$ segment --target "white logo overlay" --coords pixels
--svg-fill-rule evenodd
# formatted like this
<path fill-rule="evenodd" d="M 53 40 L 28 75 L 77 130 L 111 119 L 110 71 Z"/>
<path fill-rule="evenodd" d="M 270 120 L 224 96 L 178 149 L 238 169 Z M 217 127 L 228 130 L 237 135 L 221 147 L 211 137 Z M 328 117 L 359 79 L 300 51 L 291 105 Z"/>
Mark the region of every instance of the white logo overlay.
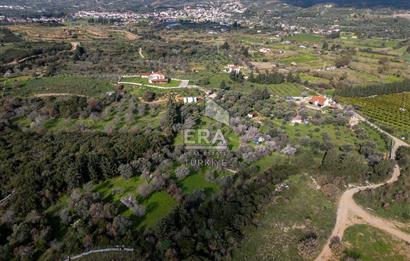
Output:
<path fill-rule="evenodd" d="M 228 147 L 227 141 L 223 134 L 222 129 L 183 129 L 184 142 L 186 149 L 197 150 L 226 150 Z M 216 121 L 229 126 L 230 118 L 228 112 L 211 99 L 206 99 L 205 110 L 204 115 Z"/>

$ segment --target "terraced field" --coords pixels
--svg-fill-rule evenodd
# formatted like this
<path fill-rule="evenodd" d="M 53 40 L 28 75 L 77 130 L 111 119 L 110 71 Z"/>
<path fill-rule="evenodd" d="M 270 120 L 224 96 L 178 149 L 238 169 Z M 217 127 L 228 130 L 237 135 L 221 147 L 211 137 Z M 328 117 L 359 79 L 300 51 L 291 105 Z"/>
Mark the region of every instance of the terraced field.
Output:
<path fill-rule="evenodd" d="M 172 80 L 168 83 L 160 84 L 150 84 L 147 78 L 135 77 L 123 77 L 121 80 L 121 82 L 126 82 L 140 84 L 146 86 L 150 86 L 150 85 L 154 86 L 165 87 L 177 87 L 179 86 L 181 82 L 177 80 Z"/>
<path fill-rule="evenodd" d="M 269 85 L 269 89 L 272 93 L 272 94 L 280 96 L 300 96 L 303 91 L 305 91 L 305 89 L 301 86 L 297 84 L 289 83 L 285 83 L 281 84 L 275 84 Z"/>
<path fill-rule="evenodd" d="M 39 78 L 19 77 L 14 80 L 12 79 L 4 82 L 4 86 L 6 86 L 6 93 L 11 95 L 20 96 L 30 96 L 38 94 L 45 94 L 52 93 L 61 94 L 68 93 L 78 95 L 97 96 L 113 90 L 112 79 L 82 76 L 62 75 L 56 76 Z"/>
<path fill-rule="evenodd" d="M 399 94 L 395 94 L 385 95 L 368 98 L 342 98 L 343 102 L 358 106 L 360 111 L 366 116 L 388 130 L 393 132 L 400 137 L 410 138 L 410 93 L 403 93 Z"/>

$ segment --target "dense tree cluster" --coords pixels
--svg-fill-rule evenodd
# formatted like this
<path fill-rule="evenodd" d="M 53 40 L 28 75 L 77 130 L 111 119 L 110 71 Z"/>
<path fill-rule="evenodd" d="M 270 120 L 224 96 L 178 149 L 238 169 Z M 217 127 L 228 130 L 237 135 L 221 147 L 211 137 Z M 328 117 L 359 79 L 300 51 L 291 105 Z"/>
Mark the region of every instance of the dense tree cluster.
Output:
<path fill-rule="evenodd" d="M 255 77 L 255 75 L 252 71 L 251 73 L 248 80 L 255 83 L 264 84 L 280 84 L 285 82 L 296 83 L 300 83 L 301 81 L 299 75 L 294 75 L 291 71 L 290 73 L 286 75 L 276 71 L 271 71 L 273 72 L 258 73 Z"/>
<path fill-rule="evenodd" d="M 395 93 L 408 92 L 410 91 L 410 80 L 405 80 L 401 82 L 388 83 L 375 85 L 355 87 L 351 87 L 336 89 L 335 94 L 336 96 L 349 97 L 366 97 L 374 95 L 382 95 Z"/>
<path fill-rule="evenodd" d="M 0 44 L 9 43 L 18 42 L 22 41 L 22 38 L 13 33 L 12 31 L 6 28 L 0 28 Z"/>
<path fill-rule="evenodd" d="M 64 43 L 56 43 L 42 42 L 38 43 L 22 42 L 16 42 L 13 47 L 8 49 L 5 53 L 3 53 L 0 59 L 0 62 L 4 63 L 8 63 L 14 60 L 18 60 L 17 61 L 26 57 L 33 56 L 38 55 L 36 56 L 45 55 L 54 55 L 59 52 L 66 50 L 70 50 L 71 48 L 70 44 Z"/>
<path fill-rule="evenodd" d="M 162 222 L 159 233 L 160 237 L 158 243 L 162 250 L 162 254 L 167 258 L 179 260 L 193 257 L 213 260 L 217 259 L 221 259 L 229 256 L 233 248 L 243 236 L 242 232 L 245 226 L 250 224 L 255 214 L 264 202 L 269 201 L 274 194 L 272 189 L 273 185 L 282 182 L 290 175 L 295 173 L 295 168 L 287 166 L 277 166 L 270 169 L 261 175 L 255 176 L 245 172 L 238 175 L 238 180 L 227 183 L 223 191 L 214 200 L 208 201 L 204 201 L 204 194 L 200 191 L 187 200 L 185 204 L 175 210 L 173 214 Z"/>
<path fill-rule="evenodd" d="M 360 202 L 377 211 L 380 211 L 389 216 L 407 222 L 410 220 L 409 208 L 410 202 L 410 195 L 408 188 L 410 185 L 410 149 L 407 147 L 402 147 L 398 150 L 396 158 L 401 169 L 401 175 L 397 182 L 382 187 L 375 190 L 367 190 L 362 192 L 357 196 Z"/>

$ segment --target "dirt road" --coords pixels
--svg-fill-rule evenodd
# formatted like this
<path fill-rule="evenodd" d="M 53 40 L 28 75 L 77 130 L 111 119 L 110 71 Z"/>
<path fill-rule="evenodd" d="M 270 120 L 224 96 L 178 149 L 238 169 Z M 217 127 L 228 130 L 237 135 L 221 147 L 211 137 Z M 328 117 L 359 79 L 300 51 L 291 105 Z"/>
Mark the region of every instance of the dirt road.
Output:
<path fill-rule="evenodd" d="M 352 188 L 344 192 L 339 200 L 337 212 L 336 224 L 327 243 L 320 254 L 316 259 L 316 261 L 327 261 L 335 259 L 330 248 L 330 242 L 332 238 L 337 237 L 342 240 L 345 230 L 350 226 L 356 224 L 367 224 L 381 230 L 407 242 L 410 243 L 410 234 L 406 233 L 397 228 L 405 225 L 375 216 L 371 214 L 358 205 L 354 200 L 354 195 L 364 190 L 371 189 L 375 189 L 388 184 L 391 184 L 397 181 L 400 175 L 400 167 L 396 164 L 391 178 L 384 183 Z M 356 116 L 362 121 L 366 122 L 378 130 L 378 131 L 387 135 L 393 140 L 393 145 L 391 149 L 391 159 L 395 159 L 398 148 L 402 146 L 409 146 L 408 144 L 384 131 L 374 124 L 369 122 L 363 117 L 358 114 Z"/>
<path fill-rule="evenodd" d="M 142 48 L 140 46 L 139 50 L 139 54 L 142 59 L 145 59 L 145 57 L 142 52 Z"/>
<path fill-rule="evenodd" d="M 134 249 L 132 248 L 119 247 L 115 247 L 113 248 L 97 249 L 88 251 L 75 256 L 65 258 L 64 261 L 68 261 L 73 260 L 80 259 L 87 256 L 98 253 L 102 253 L 119 252 L 134 252 Z"/>
<path fill-rule="evenodd" d="M 35 94 L 32 96 L 37 97 L 46 97 L 63 96 L 73 96 L 82 97 L 86 97 L 88 96 L 78 94 L 64 93 L 43 93 L 39 94 Z"/>
<path fill-rule="evenodd" d="M 14 189 L 11 193 L 4 198 L 0 200 L 0 207 L 2 207 L 4 205 L 14 196 L 15 192 Z"/>

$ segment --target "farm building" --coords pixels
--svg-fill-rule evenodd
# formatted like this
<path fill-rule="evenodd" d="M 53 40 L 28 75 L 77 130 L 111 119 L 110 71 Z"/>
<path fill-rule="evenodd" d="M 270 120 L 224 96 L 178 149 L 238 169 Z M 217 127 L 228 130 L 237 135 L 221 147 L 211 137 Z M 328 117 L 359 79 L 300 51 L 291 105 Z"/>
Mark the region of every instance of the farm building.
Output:
<path fill-rule="evenodd" d="M 168 83 L 169 81 L 169 80 L 164 74 L 157 72 L 152 72 L 150 73 L 143 73 L 141 74 L 141 78 L 148 78 L 148 82 L 152 84 L 155 83 Z"/>
<path fill-rule="evenodd" d="M 230 73 L 235 72 L 233 73 L 239 74 L 241 70 L 242 69 L 238 66 L 233 64 L 228 64 L 225 68 L 225 72 Z"/>
<path fill-rule="evenodd" d="M 308 101 L 310 104 L 315 105 L 319 107 L 325 107 L 329 106 L 332 102 L 331 100 L 324 96 L 315 96 L 311 98 Z"/>
<path fill-rule="evenodd" d="M 260 48 L 259 52 L 264 54 L 272 52 L 271 51 L 271 49 L 267 48 Z"/>
<path fill-rule="evenodd" d="M 149 78 L 149 83 L 168 83 L 168 80 L 164 74 L 158 73 L 153 73 L 149 76 L 148 80 Z"/>
<path fill-rule="evenodd" d="M 252 119 L 258 116 L 259 115 L 255 112 L 250 112 L 252 113 L 248 113 L 247 116 L 249 119 Z"/>
<path fill-rule="evenodd" d="M 198 102 L 198 98 L 196 97 L 186 97 L 182 98 L 184 99 L 184 104 L 198 103 L 196 102 Z"/>
<path fill-rule="evenodd" d="M 294 118 L 292 118 L 291 122 L 293 125 L 296 124 L 302 124 L 303 120 L 301 116 L 299 115 L 295 116 Z"/>

